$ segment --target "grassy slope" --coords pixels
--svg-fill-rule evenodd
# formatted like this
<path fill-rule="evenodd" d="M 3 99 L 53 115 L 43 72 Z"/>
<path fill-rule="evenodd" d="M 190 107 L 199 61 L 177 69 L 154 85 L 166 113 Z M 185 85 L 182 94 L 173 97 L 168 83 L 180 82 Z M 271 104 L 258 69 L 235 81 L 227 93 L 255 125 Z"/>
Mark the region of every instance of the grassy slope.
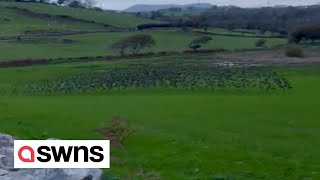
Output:
<path fill-rule="evenodd" d="M 103 123 L 110 120 L 114 115 L 121 115 L 128 118 L 134 125 L 142 126 L 139 131 L 125 142 L 125 149 L 113 151 L 112 168 L 110 169 L 113 174 L 129 174 L 141 168 L 150 171 L 157 171 L 163 179 L 209 179 L 215 176 L 230 177 L 237 179 L 301 179 L 305 178 L 318 179 L 320 168 L 318 164 L 320 147 L 319 138 L 320 125 L 318 121 L 318 110 L 320 99 L 319 92 L 320 72 L 318 68 L 283 68 L 282 71 L 294 85 L 294 89 L 291 93 L 281 95 L 240 93 L 235 94 L 219 93 L 182 92 L 178 93 L 122 93 L 99 95 L 49 96 L 36 96 L 32 97 L 22 96 L 0 97 L 0 130 L 25 138 L 39 138 L 54 137 L 66 139 L 93 139 L 100 138 L 92 131 Z M 2 85 L 9 85 L 16 82 L 73 73 L 83 70 L 88 71 L 107 68 L 114 66 L 125 65 L 126 62 L 93 62 L 87 63 L 66 64 L 23 68 L 0 69 L 0 81 Z"/>
<path fill-rule="evenodd" d="M 34 43 L 0 42 L 0 61 L 31 58 L 48 58 L 71 57 L 87 56 L 110 55 L 116 55 L 118 53 L 109 48 L 110 44 L 123 37 L 128 36 L 133 34 L 137 34 L 137 32 L 128 32 L 126 33 L 122 32 L 120 33 L 103 33 L 80 35 L 65 36 L 60 38 L 72 39 L 76 42 L 72 44 L 61 44 L 39 43 Z M 182 51 L 187 49 L 188 43 L 197 35 L 191 32 L 184 32 L 169 30 L 171 31 L 152 31 L 142 32 L 151 34 L 156 40 L 156 46 L 151 49 L 146 49 L 145 52 L 154 51 L 154 52 L 165 51 Z M 255 43 L 258 38 L 244 37 L 214 36 L 213 35 L 213 40 L 203 48 L 211 49 L 209 48 L 222 48 L 230 50 L 255 48 Z M 281 44 L 285 44 L 287 40 L 281 39 L 267 39 L 267 43 L 270 48 Z"/>
<path fill-rule="evenodd" d="M 34 12 L 41 13 L 60 14 L 69 15 L 73 17 L 91 20 L 124 27 L 133 27 L 138 23 L 145 23 L 149 21 L 142 19 L 117 13 L 105 12 L 101 12 L 83 9 L 76 9 L 36 3 L 14 3 L 0 2 L 0 28 L 2 28 L 0 36 L 16 35 L 21 34 L 27 30 L 50 30 L 54 29 L 63 30 L 101 30 L 104 28 L 96 24 L 73 22 L 58 22 L 53 20 L 34 17 L 23 16 L 15 11 L 3 8 L 3 6 L 15 6 L 28 9 Z M 122 32 L 120 33 L 104 33 L 55 37 L 58 39 L 69 39 L 74 40 L 74 43 L 69 43 L 65 44 L 50 40 L 40 42 L 34 42 L 0 41 L 0 61 L 23 59 L 29 59 L 71 57 L 86 56 L 114 55 L 117 53 L 109 48 L 109 45 L 122 37 L 138 33 L 136 32 Z M 190 32 L 183 32 L 172 30 L 166 31 L 151 31 L 143 32 L 153 35 L 157 42 L 157 44 L 154 48 L 145 50 L 145 52 L 154 51 L 154 52 L 165 51 L 182 51 L 187 49 L 187 45 L 196 35 Z M 213 41 L 203 48 L 224 48 L 229 50 L 254 48 L 254 43 L 258 38 L 218 36 L 213 36 Z M 277 39 L 269 39 L 268 46 L 271 47 L 285 43 L 285 40 Z"/>
<path fill-rule="evenodd" d="M 64 7 L 59 6 L 42 4 L 38 3 L 19 3 L 12 2 L 8 3 L 1 3 L 6 6 L 11 6 L 28 9 L 34 12 L 41 13 L 51 14 L 56 15 L 68 15 L 76 18 L 94 21 L 101 23 L 109 24 L 115 26 L 126 28 L 132 28 L 136 27 L 136 25 L 144 23 L 152 22 L 156 22 L 151 20 L 141 19 L 133 16 L 112 12 L 101 12 L 92 10 L 84 9 L 80 9 Z"/>
<path fill-rule="evenodd" d="M 85 30 L 102 30 L 107 29 L 103 27 L 103 26 L 95 24 L 90 23 L 72 22 L 67 22 L 55 21 L 52 19 L 46 19 L 42 18 L 30 17 L 20 14 L 16 11 L 15 10 L 7 9 L 2 6 L 0 6 L 0 26 L 1 30 L 0 32 L 0 36 L 6 36 L 19 35 L 24 33 L 24 31 L 31 30 L 53 30 L 51 29 L 58 30 L 78 30 L 76 31 Z"/>

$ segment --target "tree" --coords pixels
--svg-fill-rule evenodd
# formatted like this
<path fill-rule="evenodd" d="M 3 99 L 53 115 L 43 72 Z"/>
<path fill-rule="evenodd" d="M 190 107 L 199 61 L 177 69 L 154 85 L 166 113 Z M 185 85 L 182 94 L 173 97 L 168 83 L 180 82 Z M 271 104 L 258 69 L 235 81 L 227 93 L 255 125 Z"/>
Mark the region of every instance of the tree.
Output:
<path fill-rule="evenodd" d="M 88 8 L 91 8 L 95 6 L 96 5 L 96 1 L 94 0 L 83 0 L 83 4 Z"/>
<path fill-rule="evenodd" d="M 121 56 L 125 55 L 127 49 L 131 51 L 132 54 L 136 54 L 140 53 L 141 50 L 145 48 L 154 46 L 155 45 L 155 41 L 153 37 L 151 35 L 141 34 L 136 34 L 138 35 L 134 35 L 121 39 L 118 41 L 112 44 L 111 47 L 112 49 L 120 51 Z"/>
<path fill-rule="evenodd" d="M 86 8 L 84 7 L 86 6 L 79 1 L 75 0 L 71 2 L 68 4 L 68 7 L 77 8 Z"/>
<path fill-rule="evenodd" d="M 312 42 L 312 44 L 315 40 L 319 40 L 320 38 L 320 23 L 316 22 L 310 22 L 308 23 L 296 26 L 292 32 L 290 34 L 289 38 L 289 42 L 291 42 L 300 43 L 303 39 L 306 40 L 311 40 Z"/>
<path fill-rule="evenodd" d="M 265 40 L 267 39 L 260 39 L 255 42 L 255 45 L 257 48 L 261 48 L 265 47 L 267 41 Z"/>
<path fill-rule="evenodd" d="M 189 44 L 189 48 L 194 49 L 192 50 L 196 51 L 204 45 L 208 43 L 208 42 L 212 40 L 213 39 L 209 36 L 200 36 L 192 40 Z"/>
<path fill-rule="evenodd" d="M 162 17 L 162 13 L 158 11 L 152 11 L 151 14 L 150 19 L 154 19 L 152 20 L 157 19 L 158 19 Z"/>
<path fill-rule="evenodd" d="M 38 0 L 39 3 L 46 3 L 44 4 L 49 3 L 51 2 L 48 0 Z"/>
<path fill-rule="evenodd" d="M 56 2 L 60 5 L 62 5 L 68 2 L 68 0 L 59 0 Z"/>

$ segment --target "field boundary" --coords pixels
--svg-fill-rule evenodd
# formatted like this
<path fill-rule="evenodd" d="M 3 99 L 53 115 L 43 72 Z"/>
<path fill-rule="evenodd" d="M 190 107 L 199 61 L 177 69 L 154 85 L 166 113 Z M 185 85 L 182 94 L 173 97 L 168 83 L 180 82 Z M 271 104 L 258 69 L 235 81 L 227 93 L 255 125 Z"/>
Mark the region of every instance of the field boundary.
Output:
<path fill-rule="evenodd" d="M 209 54 L 221 52 L 225 52 L 227 50 L 221 49 L 210 49 L 212 50 L 208 50 L 190 51 L 191 50 L 180 52 L 163 52 L 153 53 L 135 54 L 123 56 L 114 56 L 110 55 L 106 56 L 88 56 L 60 58 L 42 59 L 25 59 L 6 61 L 1 61 L 0 64 L 0 68 L 20 67 L 24 67 L 38 65 L 58 64 L 67 63 L 83 62 L 102 61 L 122 60 L 133 59 L 143 58 L 158 57 L 165 57 L 177 55 L 184 55 L 205 54 Z"/>
<path fill-rule="evenodd" d="M 287 37 L 279 35 L 277 36 L 268 36 L 252 35 L 248 36 L 244 35 L 230 34 L 217 33 L 211 32 L 204 32 L 199 30 L 195 30 L 197 31 L 193 31 L 200 34 L 211 35 L 227 36 L 232 37 L 244 37 L 259 38 L 275 38 L 282 39 Z"/>
<path fill-rule="evenodd" d="M 90 34 L 102 33 L 113 32 L 125 32 L 123 31 L 105 30 L 95 30 L 93 31 L 64 31 L 51 33 L 41 34 L 25 34 L 21 35 L 7 36 L 0 36 L 0 41 L 14 40 L 19 38 L 32 37 L 53 37 L 58 36 L 56 37 L 63 36 L 73 35 Z"/>

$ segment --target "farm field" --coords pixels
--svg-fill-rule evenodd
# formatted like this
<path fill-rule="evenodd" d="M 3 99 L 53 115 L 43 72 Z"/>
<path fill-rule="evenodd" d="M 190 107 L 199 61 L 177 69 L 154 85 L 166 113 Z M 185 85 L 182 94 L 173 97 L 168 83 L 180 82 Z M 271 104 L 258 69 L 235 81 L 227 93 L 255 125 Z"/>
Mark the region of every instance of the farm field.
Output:
<path fill-rule="evenodd" d="M 158 31 L 134 32 L 112 32 L 64 36 L 54 37 L 42 37 L 42 39 L 36 38 L 34 40 L 18 41 L 13 40 L 11 41 L 0 41 L 0 61 L 16 60 L 20 59 L 59 58 L 72 57 L 91 56 L 114 55 L 119 55 L 119 52 L 110 49 L 110 45 L 121 38 L 136 34 L 151 34 L 156 41 L 156 45 L 154 47 L 145 49 L 144 52 L 176 51 L 181 52 L 188 49 L 188 43 L 199 34 L 192 32 L 182 32 L 179 30 L 156 30 Z M 213 40 L 204 46 L 203 49 L 220 49 L 233 50 L 250 49 L 255 48 L 255 42 L 260 38 L 244 37 L 216 36 L 212 36 Z M 268 38 L 266 45 L 270 48 L 285 44 L 287 40 L 283 39 L 273 38 Z"/>
<path fill-rule="evenodd" d="M 94 9 L 83 1 L 66 0 L 62 6 L 47 3 L 17 2 L 0 1 L 0 180 L 21 180 L 9 178 L 18 173 L 35 178 L 38 171 L 14 169 L 6 166 L 9 156 L 3 149 L 2 133 L 11 135 L 19 139 L 40 140 L 51 138 L 66 140 L 111 140 L 111 169 L 94 169 L 96 178 L 91 173 L 83 171 L 86 177 L 78 180 L 155 180 L 320 180 L 320 141 L 319 107 L 320 103 L 320 67 L 319 24 L 311 22 L 318 12 L 318 6 L 307 8 L 284 7 L 250 8 L 212 6 L 212 8 L 198 10 L 191 7 L 187 14 L 161 12 L 139 13 Z M 291 22 L 302 22 L 294 27 Z M 67 7 L 76 2 L 76 8 Z M 307 19 L 309 23 L 301 23 Z"/>
<path fill-rule="evenodd" d="M 39 30 L 43 31 L 58 30 L 62 31 L 71 30 L 75 31 L 86 30 L 105 30 L 109 29 L 101 25 L 92 23 L 67 20 L 64 20 L 60 18 L 49 17 L 45 17 L 38 15 L 29 15 L 31 14 L 26 15 L 26 13 L 12 9 L 8 9 L 0 3 L 0 16 L 1 14 L 0 22 L 0 26 L 1 30 L 0 35 L 3 36 L 10 36 L 23 34 L 27 31 L 35 31 Z"/>
<path fill-rule="evenodd" d="M 319 132 L 318 113 L 320 71 L 318 67 L 303 67 L 277 67 L 266 69 L 281 73 L 291 84 L 294 89 L 274 92 L 232 90 L 228 91 L 163 89 L 151 90 L 119 90 L 85 94 L 76 93 L 43 95 L 21 94 L 1 96 L 0 101 L 0 131 L 18 136 L 27 139 L 40 139 L 51 137 L 66 139 L 90 139 L 103 138 L 94 131 L 117 116 L 125 117 L 132 126 L 137 128 L 136 132 L 125 140 L 123 149 L 113 149 L 110 174 L 116 177 L 124 177 L 132 175 L 140 171 L 145 171 L 165 179 L 185 179 L 191 177 L 197 179 L 218 178 L 241 179 L 284 179 L 319 178 L 317 161 L 320 145 L 318 141 Z M 11 90 L 16 85 L 46 79 L 54 79 L 62 76 L 67 77 L 78 73 L 101 72 L 132 65 L 137 66 L 152 61 L 152 66 L 166 65 L 173 63 L 192 65 L 194 57 L 185 58 L 172 57 L 141 60 L 77 63 L 1 69 L 0 73 L 1 89 Z M 199 64 L 207 64 L 212 61 L 210 56 L 202 56 Z"/>
<path fill-rule="evenodd" d="M 63 7 L 59 6 L 51 5 L 47 5 L 39 3 L 7 2 L 1 2 L 0 4 L 1 6 L 10 7 L 18 7 L 23 9 L 27 9 L 37 13 L 57 15 L 67 15 L 76 18 L 83 19 L 100 23 L 103 23 L 123 28 L 135 28 L 138 24 L 156 22 L 158 22 L 150 20 L 137 18 L 132 16 L 121 14 L 115 12 L 109 11 L 111 12 L 103 12 L 84 9 L 72 8 Z"/>

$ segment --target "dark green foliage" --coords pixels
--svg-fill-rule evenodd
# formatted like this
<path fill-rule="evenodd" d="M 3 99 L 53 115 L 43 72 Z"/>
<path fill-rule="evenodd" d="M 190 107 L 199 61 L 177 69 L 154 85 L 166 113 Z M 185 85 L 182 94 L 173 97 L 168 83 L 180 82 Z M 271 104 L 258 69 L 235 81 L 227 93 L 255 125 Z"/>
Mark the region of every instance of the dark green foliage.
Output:
<path fill-rule="evenodd" d="M 257 40 L 255 44 L 257 46 L 255 47 L 262 48 L 260 47 L 265 47 L 267 41 L 264 39 L 261 39 Z"/>
<path fill-rule="evenodd" d="M 73 1 L 69 3 L 68 6 L 68 7 L 77 8 L 85 8 L 85 6 L 79 1 Z"/>
<path fill-rule="evenodd" d="M 292 42 L 299 43 L 303 40 L 310 40 L 313 42 L 316 40 L 320 40 L 320 23 L 318 22 L 310 22 L 308 23 L 296 26 L 292 32 L 290 34 L 289 38 L 289 42 Z"/>
<path fill-rule="evenodd" d="M 113 177 L 106 173 L 104 173 L 101 178 L 101 180 L 120 180 L 120 178 Z"/>
<path fill-rule="evenodd" d="M 127 49 L 129 49 L 133 54 L 137 54 L 143 49 L 147 47 L 151 47 L 155 45 L 155 41 L 153 37 L 151 35 L 145 34 L 136 34 L 138 35 L 133 35 L 119 40 L 111 45 L 111 48 L 115 50 L 119 50 L 121 55 L 124 55 Z"/>
<path fill-rule="evenodd" d="M 301 24 L 301 22 L 319 21 L 320 13 L 320 6 L 314 5 L 316 6 L 309 6 L 308 8 L 302 7 L 273 7 L 251 8 L 229 7 L 222 7 L 214 6 L 209 10 L 202 13 L 198 19 L 202 21 L 200 24 L 206 24 L 212 27 L 216 27 L 230 29 L 250 29 L 268 31 L 272 32 L 276 32 L 284 36 L 287 35 L 288 25 L 294 25 Z"/>
<path fill-rule="evenodd" d="M 295 57 L 302 58 L 304 57 L 304 53 L 302 48 L 298 46 L 292 45 L 290 45 L 286 47 L 285 52 L 287 57 Z"/>
<path fill-rule="evenodd" d="M 92 92 L 101 91 L 120 90 L 136 88 L 140 89 L 147 88 L 159 88 L 182 89 L 186 89 L 190 90 L 195 89 L 210 89 L 214 90 L 229 89 L 248 89 L 268 91 L 281 90 L 287 90 L 291 88 L 289 82 L 283 77 L 276 73 L 271 72 L 258 68 L 232 68 L 210 67 L 195 67 L 189 66 L 185 67 L 173 66 L 146 66 L 114 69 L 104 72 L 87 73 L 51 80 L 43 80 L 28 84 L 22 87 L 22 91 L 25 93 L 38 94 L 56 94 Z"/>
<path fill-rule="evenodd" d="M 206 44 L 213 39 L 209 36 L 200 36 L 198 37 L 197 37 L 190 42 L 189 47 L 190 48 L 194 50 L 195 51 L 200 48 L 205 44 Z"/>

